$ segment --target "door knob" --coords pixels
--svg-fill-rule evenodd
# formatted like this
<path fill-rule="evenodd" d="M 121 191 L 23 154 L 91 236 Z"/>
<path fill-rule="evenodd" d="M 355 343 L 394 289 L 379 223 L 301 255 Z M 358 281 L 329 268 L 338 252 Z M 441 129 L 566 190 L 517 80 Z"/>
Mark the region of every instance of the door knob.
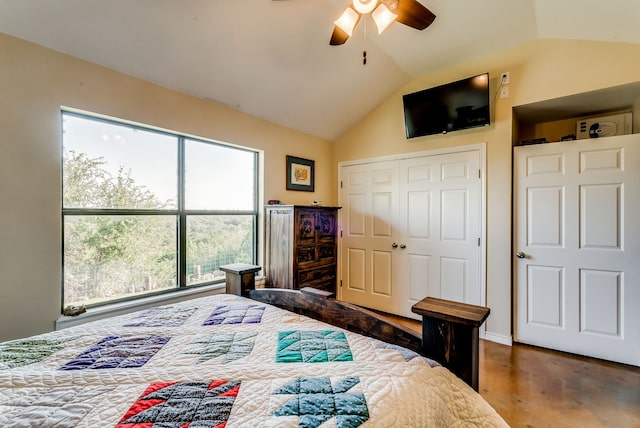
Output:
<path fill-rule="evenodd" d="M 394 242 L 391 246 L 393 247 L 391 248 L 397 248 L 398 246 L 398 244 Z"/>
<path fill-rule="evenodd" d="M 400 247 L 401 249 L 405 249 L 406 247 L 406 245 L 405 244 L 401 244 Z"/>
<path fill-rule="evenodd" d="M 516 252 L 516 257 L 522 259 L 526 257 L 526 254 L 524 252 L 520 251 Z"/>

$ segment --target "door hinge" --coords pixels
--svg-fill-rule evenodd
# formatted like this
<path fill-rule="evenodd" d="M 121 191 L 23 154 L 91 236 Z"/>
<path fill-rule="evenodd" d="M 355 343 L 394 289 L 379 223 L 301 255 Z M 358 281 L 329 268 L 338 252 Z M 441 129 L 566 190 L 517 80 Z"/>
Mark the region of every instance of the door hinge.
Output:
<path fill-rule="evenodd" d="M 478 169 L 478 179 L 482 178 L 481 177 L 481 171 L 482 170 Z"/>
<path fill-rule="evenodd" d="M 344 182 L 340 181 L 340 188 L 343 188 L 343 183 Z"/>
<path fill-rule="evenodd" d="M 340 280 L 340 287 L 342 287 L 342 280 Z"/>
<path fill-rule="evenodd" d="M 341 230 L 340 230 L 340 235 L 341 239 L 343 235 L 343 231 Z"/>
<path fill-rule="evenodd" d="M 481 244 L 481 238 L 477 238 L 477 244 L 480 248 Z"/>

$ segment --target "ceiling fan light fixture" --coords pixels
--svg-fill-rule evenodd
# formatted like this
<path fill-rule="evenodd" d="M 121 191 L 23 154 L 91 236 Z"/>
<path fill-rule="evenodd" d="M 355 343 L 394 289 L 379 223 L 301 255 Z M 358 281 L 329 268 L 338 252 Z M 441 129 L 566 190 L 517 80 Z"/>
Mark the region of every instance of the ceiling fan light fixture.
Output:
<path fill-rule="evenodd" d="M 385 31 L 394 21 L 417 30 L 424 30 L 432 24 L 436 17 L 436 15 L 420 3 L 421 0 L 351 0 L 352 4 L 345 9 L 340 17 L 334 22 L 334 26 L 329 43 L 332 46 L 343 45 L 352 35 L 355 28 L 362 17 L 370 13 L 377 27 L 379 34 Z M 364 33 L 366 39 L 366 27 Z"/>
<path fill-rule="evenodd" d="M 370 12 L 375 8 L 378 3 L 378 0 L 353 0 L 353 5 L 356 11 L 360 13 L 361 14 L 365 14 Z"/>
<path fill-rule="evenodd" d="M 372 17 L 376 25 L 378 30 L 378 34 L 380 34 L 392 23 L 396 20 L 398 15 L 394 13 L 384 4 L 380 4 L 372 13 Z"/>
<path fill-rule="evenodd" d="M 335 21 L 334 24 L 351 37 L 353 32 L 353 30 L 359 19 L 358 13 L 350 7 L 347 7 L 340 17 Z"/>

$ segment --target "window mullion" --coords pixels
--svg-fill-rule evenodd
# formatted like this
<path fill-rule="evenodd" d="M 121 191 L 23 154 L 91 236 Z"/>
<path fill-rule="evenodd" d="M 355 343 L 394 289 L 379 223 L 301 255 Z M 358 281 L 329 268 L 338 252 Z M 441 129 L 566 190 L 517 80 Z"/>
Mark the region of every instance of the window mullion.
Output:
<path fill-rule="evenodd" d="M 185 196 L 185 172 L 186 168 L 185 163 L 185 137 L 179 137 L 178 144 L 178 209 L 179 213 L 178 218 L 178 276 L 179 280 L 178 287 L 182 288 L 187 286 L 187 253 L 186 249 L 187 243 L 186 229 Z"/>

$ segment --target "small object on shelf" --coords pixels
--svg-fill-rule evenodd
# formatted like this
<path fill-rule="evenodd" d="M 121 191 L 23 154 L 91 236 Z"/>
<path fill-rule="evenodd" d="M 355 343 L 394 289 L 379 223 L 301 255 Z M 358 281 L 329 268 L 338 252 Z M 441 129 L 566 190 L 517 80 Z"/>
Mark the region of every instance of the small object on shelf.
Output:
<path fill-rule="evenodd" d="M 525 140 L 524 139 L 521 143 L 521 145 L 529 145 L 540 144 L 544 144 L 548 143 L 547 139 L 543 137 L 544 138 L 537 138 Z"/>
<path fill-rule="evenodd" d="M 577 121 L 576 130 L 577 139 L 597 138 L 618 135 L 626 135 L 632 133 L 632 113 L 624 113 L 615 115 L 596 117 Z"/>
<path fill-rule="evenodd" d="M 268 200 L 268 205 L 282 205 L 282 201 L 278 200 Z"/>
<path fill-rule="evenodd" d="M 68 316 L 77 316 L 81 314 L 86 312 L 86 309 L 84 305 L 77 306 L 73 305 L 69 305 L 63 309 L 63 315 Z"/>
<path fill-rule="evenodd" d="M 574 134 L 569 134 L 561 137 L 561 141 L 571 141 L 576 140 L 576 135 Z"/>

